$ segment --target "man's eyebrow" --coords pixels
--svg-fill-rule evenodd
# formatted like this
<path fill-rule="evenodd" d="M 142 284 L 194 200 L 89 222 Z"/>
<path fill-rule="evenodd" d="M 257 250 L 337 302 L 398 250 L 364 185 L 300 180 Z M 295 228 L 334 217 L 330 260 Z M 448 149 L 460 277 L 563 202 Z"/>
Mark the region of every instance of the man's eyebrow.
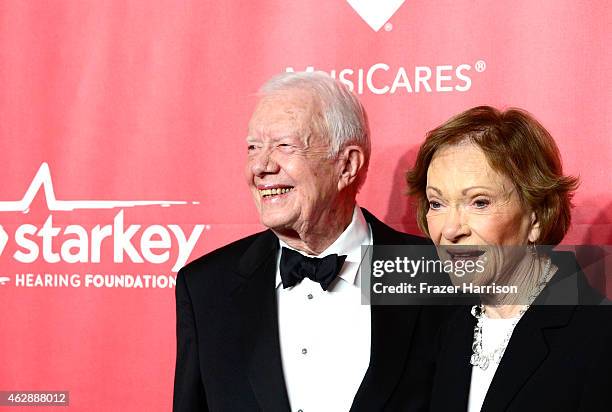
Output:
<path fill-rule="evenodd" d="M 293 132 L 290 133 L 280 134 L 272 136 L 271 137 L 272 140 L 291 139 L 293 139 L 300 138 L 300 137 L 299 133 Z"/>
<path fill-rule="evenodd" d="M 271 143 L 277 143 L 282 140 L 299 140 L 301 139 L 297 136 L 293 134 L 282 134 L 284 135 L 270 136 L 266 139 Z M 249 142 L 260 142 L 264 140 L 264 139 L 258 137 L 254 137 L 250 135 L 246 137 L 246 141 Z"/>

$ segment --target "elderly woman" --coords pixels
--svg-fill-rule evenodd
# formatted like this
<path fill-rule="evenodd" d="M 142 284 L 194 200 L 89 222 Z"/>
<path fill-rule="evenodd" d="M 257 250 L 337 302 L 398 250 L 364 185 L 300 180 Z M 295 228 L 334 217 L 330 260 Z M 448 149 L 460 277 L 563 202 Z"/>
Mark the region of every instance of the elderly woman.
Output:
<path fill-rule="evenodd" d="M 477 280 L 481 286 L 504 277 L 505 282 L 522 285 L 523 296 L 513 299 L 507 296 L 483 295 L 479 305 L 462 308 L 440 332 L 430 411 L 581 411 L 612 410 L 612 314 L 608 307 L 594 306 L 602 302 L 602 297 L 589 287 L 571 253 L 553 252 L 551 248 L 562 240 L 570 225 L 570 199 L 577 185 L 576 178 L 563 175 L 559 151 L 550 134 L 528 113 L 517 108 L 501 112 L 491 107 L 484 106 L 471 109 L 451 119 L 429 133 L 419 151 L 414 169 L 407 176 L 410 192 L 418 201 L 418 224 L 443 253 L 455 260 L 480 258 L 490 254 L 488 271 Z M 554 306 L 543 305 L 544 301 L 559 304 Z"/>

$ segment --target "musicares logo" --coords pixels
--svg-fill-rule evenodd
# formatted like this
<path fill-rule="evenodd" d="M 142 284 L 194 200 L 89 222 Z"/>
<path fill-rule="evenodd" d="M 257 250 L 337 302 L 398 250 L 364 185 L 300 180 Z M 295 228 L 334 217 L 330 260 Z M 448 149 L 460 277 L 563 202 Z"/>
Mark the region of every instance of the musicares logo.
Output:
<path fill-rule="evenodd" d="M 48 211 L 72 211 L 82 209 L 121 209 L 114 217 L 112 223 L 104 225 L 99 224 L 90 229 L 77 224 L 70 224 L 62 228 L 53 225 L 53 217 L 50 213 L 41 228 L 29 223 L 18 226 L 13 235 L 13 240 L 18 247 L 13 254 L 13 258 L 20 263 L 35 263 L 41 254 L 44 261 L 48 263 L 100 263 L 102 246 L 112 247 L 114 263 L 122 263 L 128 260 L 134 263 L 144 263 L 161 264 L 167 262 L 173 253 L 175 259 L 171 270 L 176 273 L 186 262 L 205 228 L 203 224 L 196 224 L 188 235 L 180 226 L 175 224 L 162 225 L 158 224 L 147 226 L 141 232 L 141 225 L 133 224 L 126 226 L 124 222 L 124 208 L 143 206 L 169 207 L 175 205 L 200 204 L 195 202 L 168 200 L 58 200 L 55 196 L 48 163 L 42 163 L 21 201 L 0 201 L 0 212 L 17 212 L 28 213 L 31 203 L 38 192 L 43 188 Z M 5 249 L 11 236 L 0 224 L 0 256 Z M 54 249 L 54 242 L 61 245 L 58 249 Z M 8 280 L 0 277 L 0 285 Z M 140 242 L 135 241 L 140 236 Z"/>
<path fill-rule="evenodd" d="M 394 15 L 404 2 L 406 0 L 379 0 L 375 1 L 369 0 L 347 0 L 348 3 L 358 14 L 374 31 L 378 32 L 389 19 Z"/>
<path fill-rule="evenodd" d="M 0 226 L 0 256 L 1 256 L 7 243 L 9 238 L 8 235 L 2 226 L 1 224 Z"/>

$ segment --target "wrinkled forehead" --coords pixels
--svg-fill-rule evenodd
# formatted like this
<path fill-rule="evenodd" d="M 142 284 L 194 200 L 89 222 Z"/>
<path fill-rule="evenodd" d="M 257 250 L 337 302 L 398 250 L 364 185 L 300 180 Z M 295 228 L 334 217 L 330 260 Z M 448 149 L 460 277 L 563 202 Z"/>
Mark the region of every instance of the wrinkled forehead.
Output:
<path fill-rule="evenodd" d="M 429 169 L 440 163 L 455 166 L 459 168 L 476 172 L 482 171 L 488 167 L 490 168 L 487 157 L 483 150 L 476 144 L 467 140 L 463 140 L 456 142 L 442 145 L 434 152 L 429 165 Z"/>
<path fill-rule="evenodd" d="M 479 186 L 495 188 L 502 192 L 511 192 L 514 188 L 514 184 L 511 178 L 503 173 L 494 169 L 484 151 L 475 143 L 466 140 L 456 143 L 441 146 L 434 154 L 428 168 L 427 175 L 428 184 L 433 184 L 456 189 L 463 189 L 463 186 Z"/>
<path fill-rule="evenodd" d="M 261 97 L 257 103 L 254 111 L 249 123 L 249 132 L 270 133 L 285 131 L 289 129 L 297 131 L 305 131 L 317 128 L 314 123 L 319 112 L 318 105 L 318 101 L 312 93 L 306 90 L 295 89 L 272 92 Z"/>

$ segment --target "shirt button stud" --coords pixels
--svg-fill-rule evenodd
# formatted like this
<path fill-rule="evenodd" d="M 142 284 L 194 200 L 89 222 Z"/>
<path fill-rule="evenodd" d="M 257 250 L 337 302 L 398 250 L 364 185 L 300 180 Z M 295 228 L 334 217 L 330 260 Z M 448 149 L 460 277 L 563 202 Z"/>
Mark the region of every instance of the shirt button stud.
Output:
<path fill-rule="evenodd" d="M 301 351 L 302 354 L 305 355 L 306 355 L 308 351 L 307 350 L 306 348 L 303 348 Z"/>
<path fill-rule="evenodd" d="M 308 294 L 307 297 L 310 301 L 311 300 L 313 299 L 313 295 L 312 294 Z"/>

